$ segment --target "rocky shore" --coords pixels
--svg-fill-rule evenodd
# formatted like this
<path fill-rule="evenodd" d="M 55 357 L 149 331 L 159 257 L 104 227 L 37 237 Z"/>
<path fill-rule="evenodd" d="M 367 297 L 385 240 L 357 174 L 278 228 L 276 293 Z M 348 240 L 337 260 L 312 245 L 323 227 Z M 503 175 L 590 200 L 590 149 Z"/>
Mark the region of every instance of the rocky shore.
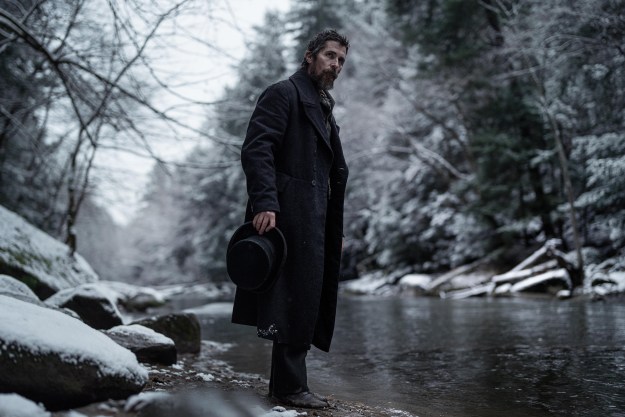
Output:
<path fill-rule="evenodd" d="M 96 403 L 69 411 L 52 412 L 51 417 L 149 417 L 168 416 L 193 417 L 197 416 L 208 417 L 238 416 L 243 417 L 284 417 L 304 416 L 335 417 L 417 417 L 404 411 L 384 408 L 351 401 L 345 401 L 328 396 L 330 407 L 322 410 L 295 409 L 278 405 L 266 396 L 267 380 L 255 375 L 234 372 L 231 366 L 215 358 L 216 353 L 228 347 L 204 340 L 201 351 L 197 354 L 182 354 L 175 366 L 148 365 L 149 381 L 142 392 L 125 400 L 112 400 Z"/>
<path fill-rule="evenodd" d="M 0 415 L 4 417 L 157 417 L 162 416 L 201 417 L 289 417 L 298 416 L 341 417 L 375 417 L 412 416 L 406 412 L 329 397 L 330 408 L 320 410 L 300 410 L 282 407 L 266 396 L 268 381 L 257 375 L 234 372 L 233 367 L 217 358 L 230 345 L 202 340 L 199 323 L 191 309 L 184 312 L 169 312 L 167 308 L 159 315 L 133 319 L 122 313 L 110 299 L 124 299 L 123 293 L 111 297 L 111 283 L 101 282 L 80 285 L 69 291 L 57 293 L 56 300 L 41 302 L 20 283 L 5 275 L 0 277 L 0 359 L 4 372 L 0 379 Z M 211 303 L 199 309 L 206 312 L 224 303 Z M 71 303 L 74 310 L 67 311 Z"/>
<path fill-rule="evenodd" d="M 318 411 L 285 409 L 265 396 L 267 381 L 258 376 L 234 372 L 232 367 L 216 359 L 216 355 L 228 346 L 203 340 L 199 321 L 193 311 L 181 312 L 171 305 L 171 300 L 191 295 L 205 303 L 229 298 L 233 288 L 217 285 L 175 286 L 157 289 L 118 282 L 102 281 L 80 255 L 71 253 L 67 246 L 36 228 L 14 213 L 0 207 L 0 417 L 125 417 L 192 416 L 212 417 L 288 417 L 304 415 L 330 417 L 381 416 L 409 416 L 408 413 L 329 398 L 330 408 Z M 203 307 L 202 314 L 209 312 L 217 303 Z"/>

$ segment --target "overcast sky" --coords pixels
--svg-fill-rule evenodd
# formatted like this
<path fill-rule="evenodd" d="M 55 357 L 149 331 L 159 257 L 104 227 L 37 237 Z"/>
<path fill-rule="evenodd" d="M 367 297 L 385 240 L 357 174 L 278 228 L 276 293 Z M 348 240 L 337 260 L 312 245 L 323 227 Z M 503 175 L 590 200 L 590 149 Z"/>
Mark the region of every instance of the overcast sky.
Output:
<path fill-rule="evenodd" d="M 176 93 L 199 101 L 213 101 L 219 98 L 225 86 L 236 81 L 234 67 L 246 52 L 246 43 L 253 38 L 253 27 L 262 24 L 266 11 L 288 11 L 290 0 L 210 0 L 206 9 L 196 16 L 187 16 L 179 22 L 180 41 L 173 40 L 170 45 L 159 45 L 150 52 L 160 78 L 176 88 Z M 96 200 L 107 209 L 118 223 L 125 224 L 131 219 L 139 205 L 147 180 L 147 176 L 154 164 L 153 160 L 126 153 L 100 151 L 95 165 L 101 167 L 95 174 L 97 185 Z M 198 141 L 198 135 L 189 131 L 185 140 L 174 142 L 148 132 L 155 152 L 164 160 L 180 160 Z M 198 130 L 206 119 L 206 107 L 186 107 L 177 116 Z M 159 107 L 174 105 L 181 100 L 170 95 L 159 98 Z M 196 37 L 209 44 L 193 43 L 188 35 Z"/>

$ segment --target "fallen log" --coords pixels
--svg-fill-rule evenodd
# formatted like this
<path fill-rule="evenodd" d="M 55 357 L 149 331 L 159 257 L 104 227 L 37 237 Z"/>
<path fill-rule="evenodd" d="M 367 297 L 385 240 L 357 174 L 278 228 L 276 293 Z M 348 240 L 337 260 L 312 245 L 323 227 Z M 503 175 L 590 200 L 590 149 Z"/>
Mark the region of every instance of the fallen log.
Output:
<path fill-rule="evenodd" d="M 539 249 L 527 258 L 510 270 L 509 272 L 517 271 L 525 269 L 536 262 L 541 256 L 547 255 L 549 251 L 552 251 L 558 246 L 562 243 L 560 239 L 551 239 L 546 241 L 544 245 Z"/>
<path fill-rule="evenodd" d="M 491 278 L 491 281 L 497 284 L 500 284 L 505 282 L 516 281 L 550 270 L 558 267 L 558 261 L 554 259 L 537 265 L 531 268 L 519 270 L 512 270 L 500 275 L 496 275 Z"/>
<path fill-rule="evenodd" d="M 562 268 L 553 271 L 549 271 L 523 280 L 512 285 L 510 292 L 514 293 L 523 291 L 540 284 L 542 284 L 552 280 L 559 280 L 563 281 L 567 289 L 572 289 L 572 283 L 568 271 Z"/>
<path fill-rule="evenodd" d="M 494 251 L 488 255 L 469 264 L 457 267 L 433 280 L 428 284 L 426 288 L 426 292 L 433 293 L 440 287 L 444 284 L 456 277 L 460 275 L 469 273 L 488 263 L 492 259 L 498 255 L 499 251 Z"/>
<path fill-rule="evenodd" d="M 461 299 L 478 296 L 487 295 L 491 294 L 495 288 L 495 284 L 492 282 L 480 285 L 471 287 L 464 289 L 447 292 L 441 292 L 439 297 L 446 299 Z"/>

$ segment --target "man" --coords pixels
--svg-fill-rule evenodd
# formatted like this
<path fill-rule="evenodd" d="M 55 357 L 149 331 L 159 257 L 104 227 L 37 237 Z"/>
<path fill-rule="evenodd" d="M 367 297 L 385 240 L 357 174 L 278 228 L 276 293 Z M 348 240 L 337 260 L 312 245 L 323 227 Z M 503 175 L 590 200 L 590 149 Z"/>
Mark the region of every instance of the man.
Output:
<path fill-rule="evenodd" d="M 242 165 L 246 176 L 248 196 L 246 220 L 251 221 L 260 235 L 278 226 L 288 244 L 286 261 L 273 287 L 260 295 L 237 289 L 232 318 L 233 323 L 257 326 L 257 336 L 273 340 L 269 395 L 282 404 L 298 407 L 321 408 L 328 406 L 326 399 L 310 392 L 307 384 L 306 355 L 312 344 L 323 351 L 329 351 L 334 328 L 343 233 L 343 203 L 348 172 L 339 137 L 339 130 L 332 115 L 334 100 L 329 93 L 345 62 L 349 44 L 346 38 L 333 30 L 325 30 L 314 37 L 309 43 L 300 69 L 288 79 L 270 86 L 261 94 L 250 120 L 241 154 Z"/>

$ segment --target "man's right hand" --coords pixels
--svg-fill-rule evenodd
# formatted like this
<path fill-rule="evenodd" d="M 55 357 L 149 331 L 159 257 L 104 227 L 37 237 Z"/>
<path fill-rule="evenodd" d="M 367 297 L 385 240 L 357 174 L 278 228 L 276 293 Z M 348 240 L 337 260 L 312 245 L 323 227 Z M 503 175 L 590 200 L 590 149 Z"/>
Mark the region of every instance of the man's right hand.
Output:
<path fill-rule="evenodd" d="M 275 212 L 269 211 L 260 212 L 255 215 L 252 222 L 254 227 L 261 236 L 265 232 L 267 232 L 274 228 L 276 223 L 276 216 Z"/>

